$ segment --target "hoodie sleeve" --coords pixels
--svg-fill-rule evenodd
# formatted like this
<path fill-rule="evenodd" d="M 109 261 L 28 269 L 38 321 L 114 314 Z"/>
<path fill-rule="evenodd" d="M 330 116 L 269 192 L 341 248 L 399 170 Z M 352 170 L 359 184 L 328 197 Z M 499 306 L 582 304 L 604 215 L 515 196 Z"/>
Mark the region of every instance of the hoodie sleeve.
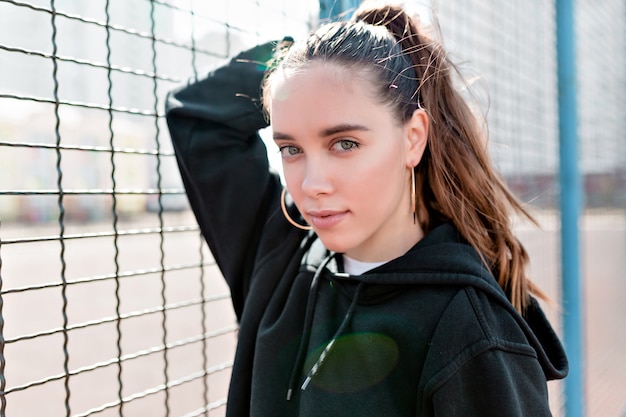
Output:
<path fill-rule="evenodd" d="M 268 42 L 241 53 L 203 78 L 172 91 L 166 100 L 166 117 L 179 168 L 191 207 L 219 268 L 229 284 L 236 314 L 240 317 L 250 283 L 251 272 L 263 228 L 269 213 L 278 207 L 281 184 L 278 176 L 270 171 L 265 147 L 257 132 L 268 125 L 262 113 L 260 101 L 260 88 L 267 62 L 272 58 L 275 42 Z"/>
<path fill-rule="evenodd" d="M 552 416 L 549 407 L 547 387 L 541 370 L 533 357 L 514 352 L 509 352 L 505 349 L 491 348 L 474 357 L 466 363 L 432 395 L 433 415 L 439 417 L 459 415 L 481 417 L 524 417 L 528 416 L 541 417 Z"/>
<path fill-rule="evenodd" d="M 523 417 L 528 416 L 551 417 L 545 373 L 541 363 L 546 356 L 542 347 L 518 314 L 503 300 L 470 287 L 459 292 L 443 314 L 433 337 L 428 359 L 424 368 L 424 406 L 426 411 L 421 414 L 437 417 L 460 415 L 470 417 Z"/>

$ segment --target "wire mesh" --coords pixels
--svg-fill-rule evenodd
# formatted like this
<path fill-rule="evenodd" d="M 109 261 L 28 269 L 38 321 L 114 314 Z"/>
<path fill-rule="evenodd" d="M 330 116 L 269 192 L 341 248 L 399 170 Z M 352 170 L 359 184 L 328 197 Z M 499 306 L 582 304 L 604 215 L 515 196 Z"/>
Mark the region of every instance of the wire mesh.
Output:
<path fill-rule="evenodd" d="M 617 1 L 595 2 L 578 0 L 576 20 L 577 44 L 580 153 L 580 164 L 584 183 L 586 214 L 581 225 L 583 232 L 583 271 L 586 277 L 584 285 L 586 334 L 584 349 L 586 360 L 583 366 L 586 383 L 586 409 L 589 416 L 623 416 L 626 412 L 626 398 L 623 391 L 626 384 L 626 331 L 619 318 L 626 317 L 623 298 L 626 293 L 621 272 L 625 269 L 626 237 L 626 193 L 625 189 L 626 139 L 623 133 L 626 126 L 626 88 L 626 3 Z"/>
<path fill-rule="evenodd" d="M 489 147 L 495 162 L 507 182 L 541 224 L 541 230 L 520 222 L 517 226 L 518 234 L 530 253 L 531 278 L 541 286 L 557 304 L 560 300 L 560 275 L 558 154 L 559 150 L 555 2 L 514 2 L 457 0 L 453 2 L 425 1 L 421 5 L 434 11 L 439 18 L 443 38 L 453 59 L 459 63 L 480 108 L 485 115 L 489 128 Z M 626 355 L 622 347 L 626 341 L 626 330 L 613 319 L 626 315 L 617 294 L 624 294 L 624 285 L 620 281 L 626 248 L 624 171 L 626 152 L 626 140 L 622 133 L 626 127 L 625 106 L 626 6 L 618 1 L 600 2 L 579 0 L 575 2 L 579 128 L 580 174 L 584 184 L 585 210 L 580 223 L 584 310 L 587 311 L 583 343 L 585 352 L 585 362 L 570 364 L 585 375 L 586 407 L 583 413 L 590 416 L 621 416 L 626 409 L 623 395 Z M 550 384 L 552 409 L 555 416 L 565 415 L 563 387 L 560 382 Z M 568 309 L 567 305 L 546 307 L 551 320 L 559 327 L 562 313 Z"/>
<path fill-rule="evenodd" d="M 227 291 L 189 210 L 164 124 L 163 101 L 167 91 L 190 77 L 198 77 L 221 60 L 258 41 L 301 35 L 318 19 L 318 1 L 248 0 L 209 2 L 194 0 L 21 0 L 0 0 L 0 166 L 4 167 L 0 187 L 0 416 L 103 416 L 112 415 L 222 416 L 237 330 Z M 406 2 L 427 23 L 439 22 L 445 45 L 467 79 L 490 128 L 489 147 L 502 175 L 542 224 L 540 231 L 520 221 L 516 228 L 531 256 L 531 276 L 558 303 L 559 295 L 558 130 L 554 2 L 452 1 L 418 0 Z M 624 317 L 623 284 L 618 281 L 626 258 L 626 173 L 625 108 L 626 100 L 626 5 L 621 1 L 576 1 L 581 163 L 587 206 L 582 223 L 587 315 L 586 362 L 588 415 L 618 416 L 624 405 L 626 334 L 614 317 Z M 553 414 L 563 416 L 561 384 L 550 385 Z M 551 320 L 559 325 L 559 308 L 548 308 Z"/>
<path fill-rule="evenodd" d="M 188 206 L 162 116 L 165 93 L 191 76 L 200 76 L 216 63 L 257 40 L 306 32 L 318 10 L 309 3 L 293 5 L 286 1 L 240 1 L 215 4 L 193 1 L 103 0 L 84 2 L 74 0 L 30 1 L 1 0 L 0 9 L 0 161 L 3 171 L 0 193 L 0 415 L 22 416 L 43 415 L 57 416 L 126 415 L 201 416 L 222 415 L 237 329 L 228 294 Z"/>

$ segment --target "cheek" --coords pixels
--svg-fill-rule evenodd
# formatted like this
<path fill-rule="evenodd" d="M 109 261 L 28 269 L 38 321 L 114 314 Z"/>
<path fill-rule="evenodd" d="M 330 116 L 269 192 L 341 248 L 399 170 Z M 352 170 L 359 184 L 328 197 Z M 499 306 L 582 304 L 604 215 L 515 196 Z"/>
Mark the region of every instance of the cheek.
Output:
<path fill-rule="evenodd" d="M 405 191 L 405 184 L 406 168 L 400 152 L 395 151 L 385 154 L 380 152 L 377 158 L 372 158 L 366 169 L 361 169 L 363 170 L 353 177 L 358 179 L 354 191 L 360 194 L 370 208 L 372 213 L 388 212 L 389 207 L 394 207 L 400 204 Z"/>
<path fill-rule="evenodd" d="M 302 163 L 295 162 L 285 163 L 284 161 L 282 165 L 284 178 L 289 192 L 292 196 L 297 204 L 298 204 L 301 194 L 301 186 L 303 179 L 303 172 L 301 167 Z"/>
<path fill-rule="evenodd" d="M 358 165 L 353 168 L 353 174 L 351 177 L 359 179 L 360 183 L 389 187 L 393 186 L 392 182 L 397 180 L 398 176 L 404 172 L 405 166 L 403 158 L 403 153 L 400 147 L 395 146 L 393 147 L 381 147 L 369 154 L 367 160 L 361 161 Z"/>

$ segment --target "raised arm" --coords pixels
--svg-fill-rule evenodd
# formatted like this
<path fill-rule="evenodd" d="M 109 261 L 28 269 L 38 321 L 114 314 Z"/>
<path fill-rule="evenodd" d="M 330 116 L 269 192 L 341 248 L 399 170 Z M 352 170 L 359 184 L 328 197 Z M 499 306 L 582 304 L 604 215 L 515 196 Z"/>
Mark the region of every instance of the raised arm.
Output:
<path fill-rule="evenodd" d="M 168 96 L 166 105 L 167 121 L 184 185 L 193 211 L 218 265 L 230 287 L 236 312 L 240 314 L 247 292 L 251 270 L 266 220 L 277 209 L 281 187 L 279 177 L 270 171 L 265 147 L 257 132 L 267 126 L 260 104 L 260 86 L 265 70 L 265 64 L 272 56 L 274 43 L 266 43 L 241 53 L 203 78 L 171 92 Z"/>

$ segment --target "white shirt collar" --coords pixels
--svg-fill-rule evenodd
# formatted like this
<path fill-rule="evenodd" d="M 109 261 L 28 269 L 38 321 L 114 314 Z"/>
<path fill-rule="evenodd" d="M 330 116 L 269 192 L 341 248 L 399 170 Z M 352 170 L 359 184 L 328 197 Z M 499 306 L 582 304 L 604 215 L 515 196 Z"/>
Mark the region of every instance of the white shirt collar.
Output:
<path fill-rule="evenodd" d="M 364 262 L 356 260 L 345 255 L 343 255 L 343 264 L 345 272 L 351 275 L 360 275 L 368 271 L 386 263 L 385 261 L 381 262 Z"/>

